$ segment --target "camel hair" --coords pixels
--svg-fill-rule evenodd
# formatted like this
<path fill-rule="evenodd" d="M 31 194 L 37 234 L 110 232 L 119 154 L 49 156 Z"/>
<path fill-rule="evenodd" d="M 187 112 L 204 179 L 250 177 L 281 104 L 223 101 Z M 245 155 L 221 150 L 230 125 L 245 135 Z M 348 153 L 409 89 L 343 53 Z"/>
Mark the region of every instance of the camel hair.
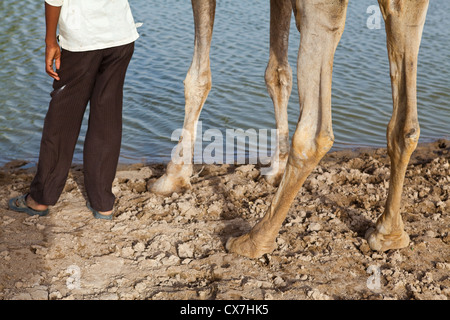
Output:
<path fill-rule="evenodd" d="M 273 155 L 273 170 L 266 177 L 267 181 L 278 188 L 265 215 L 248 233 L 236 238 L 230 238 L 225 245 L 229 252 L 256 259 L 276 249 L 276 238 L 289 209 L 307 177 L 333 145 L 334 137 L 332 129 L 331 102 L 332 74 L 334 55 L 345 26 L 348 0 L 270 0 L 270 53 L 265 75 L 266 86 L 274 105 L 277 134 L 277 146 Z M 378 219 L 375 227 L 366 232 L 366 240 L 373 251 L 384 251 L 408 247 L 410 237 L 404 230 L 400 209 L 405 174 L 411 155 L 417 146 L 420 132 L 417 113 L 417 66 L 419 49 L 428 8 L 429 0 L 378 0 L 382 15 L 385 22 L 393 104 L 393 113 L 387 128 L 387 150 L 391 163 L 391 171 L 388 194 L 384 212 Z M 193 151 L 199 115 L 211 89 L 210 49 L 214 24 L 216 0 L 192 0 L 195 34 L 193 58 L 185 80 L 185 116 L 182 134 L 174 150 L 184 161 L 169 161 L 165 173 L 149 188 L 154 193 L 166 195 L 185 191 L 191 187 L 190 178 L 193 172 L 193 161 L 183 156 L 183 151 Z M 290 24 L 292 14 L 301 37 L 297 65 L 297 72 L 300 116 L 290 144 L 289 137 L 287 107 L 292 88 L 292 70 L 288 62 L 288 48 Z"/>

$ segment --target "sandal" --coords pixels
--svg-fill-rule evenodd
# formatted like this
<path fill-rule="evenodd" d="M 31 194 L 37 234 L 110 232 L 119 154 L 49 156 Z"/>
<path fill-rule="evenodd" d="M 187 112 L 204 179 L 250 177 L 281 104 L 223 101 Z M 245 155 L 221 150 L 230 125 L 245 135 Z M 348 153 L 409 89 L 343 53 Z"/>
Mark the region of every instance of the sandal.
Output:
<path fill-rule="evenodd" d="M 92 208 L 88 202 L 87 205 L 87 206 L 90 211 L 92 211 L 93 215 L 95 219 L 110 220 L 112 220 L 113 216 L 113 213 L 109 215 L 106 215 L 100 214 L 100 212 Z"/>
<path fill-rule="evenodd" d="M 21 196 L 10 199 L 8 204 L 10 209 L 17 212 L 22 212 L 26 213 L 31 216 L 35 216 L 36 215 L 41 216 L 45 216 L 49 213 L 49 209 L 48 209 L 41 211 L 35 210 L 29 207 L 26 202 L 26 197 L 27 199 L 28 194 L 26 194 Z"/>

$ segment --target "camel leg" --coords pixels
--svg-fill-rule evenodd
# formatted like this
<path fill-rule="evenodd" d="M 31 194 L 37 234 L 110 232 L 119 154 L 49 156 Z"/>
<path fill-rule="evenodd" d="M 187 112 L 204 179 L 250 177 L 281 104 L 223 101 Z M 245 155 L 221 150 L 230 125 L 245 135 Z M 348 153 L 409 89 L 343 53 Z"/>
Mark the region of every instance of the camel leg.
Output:
<path fill-rule="evenodd" d="M 210 50 L 214 23 L 216 0 L 192 0 L 192 5 L 194 17 L 195 31 L 195 37 L 193 59 L 184 82 L 185 88 L 185 118 L 182 133 L 178 144 L 172 154 L 172 158 L 167 167 L 165 174 L 161 177 L 151 186 L 150 190 L 155 193 L 165 195 L 169 195 L 175 192 L 183 192 L 191 187 L 190 180 L 193 170 L 193 166 L 192 162 L 198 121 L 201 111 L 211 89 Z"/>
<path fill-rule="evenodd" d="M 266 181 L 275 186 L 279 184 L 285 169 L 289 151 L 289 134 L 287 108 L 289 99 L 292 89 L 292 70 L 288 61 L 288 48 L 290 25 L 290 20 L 292 13 L 292 7 L 290 1 L 283 1 L 271 0 L 270 5 L 271 9 L 270 28 L 270 52 L 268 65 L 266 69 L 265 78 L 267 88 L 274 105 L 275 115 L 277 130 L 277 146 L 271 161 L 271 166 L 269 170 L 265 175 Z"/>
<path fill-rule="evenodd" d="M 428 8 L 429 0 L 378 0 L 386 23 L 387 43 L 391 78 L 393 102 L 393 114 L 387 129 L 387 139 L 388 151 L 391 161 L 390 187 L 384 213 L 378 219 L 375 230 L 369 230 L 366 238 L 372 250 L 383 251 L 407 247 L 409 243 L 409 237 L 405 231 L 400 211 L 403 185 L 406 171 L 410 158 L 418 143 L 420 131 L 417 113 L 416 84 L 418 55 L 422 34 Z"/>
<path fill-rule="evenodd" d="M 297 26 L 301 34 L 297 71 L 300 108 L 300 115 L 296 130 L 293 137 L 285 172 L 270 207 L 263 218 L 257 223 L 249 233 L 237 238 L 231 238 L 227 243 L 227 250 L 252 258 L 257 258 L 264 254 L 272 252 L 275 248 L 275 241 L 286 215 L 305 180 L 321 159 L 330 149 L 334 140 L 331 117 L 331 91 L 334 54 L 344 29 L 348 0 L 292 0 Z"/>

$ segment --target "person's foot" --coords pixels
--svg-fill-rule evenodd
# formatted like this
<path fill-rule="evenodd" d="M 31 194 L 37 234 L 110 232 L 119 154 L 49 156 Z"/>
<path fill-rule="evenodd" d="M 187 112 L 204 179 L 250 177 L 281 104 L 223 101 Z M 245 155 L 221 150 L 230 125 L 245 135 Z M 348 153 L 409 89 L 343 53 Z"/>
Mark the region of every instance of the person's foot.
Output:
<path fill-rule="evenodd" d="M 99 214 L 105 216 L 111 216 L 113 212 L 113 211 L 104 212 L 98 211 Z"/>
<path fill-rule="evenodd" d="M 18 212 L 22 212 L 26 213 L 31 216 L 46 216 L 49 212 L 48 206 L 39 204 L 30 197 L 28 193 L 20 196 L 12 198 L 8 202 L 8 207 L 12 210 Z"/>
<path fill-rule="evenodd" d="M 34 210 L 39 211 L 44 211 L 48 209 L 48 206 L 44 205 L 42 205 L 38 203 L 28 194 L 26 197 L 26 203 L 28 207 Z"/>
<path fill-rule="evenodd" d="M 87 203 L 87 206 L 90 211 L 92 211 L 94 218 L 98 219 L 107 220 L 112 220 L 113 216 L 113 210 L 111 211 L 101 212 L 94 209 L 93 209 L 89 203 Z"/>

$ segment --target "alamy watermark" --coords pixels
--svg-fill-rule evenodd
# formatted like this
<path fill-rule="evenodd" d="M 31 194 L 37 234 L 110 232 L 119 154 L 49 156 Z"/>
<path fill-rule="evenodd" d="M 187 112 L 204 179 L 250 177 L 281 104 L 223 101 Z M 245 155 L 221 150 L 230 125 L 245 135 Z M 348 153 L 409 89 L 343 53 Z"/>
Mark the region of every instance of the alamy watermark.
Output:
<path fill-rule="evenodd" d="M 381 288 L 381 275 L 380 266 L 370 265 L 367 270 L 367 274 L 371 274 L 368 278 L 366 282 L 366 287 L 373 291 L 379 291 Z"/>
<path fill-rule="evenodd" d="M 381 29 L 381 25 L 382 15 L 379 6 L 375 5 L 372 5 L 367 8 L 366 13 L 370 15 L 367 20 L 366 24 L 368 29 Z"/>
<path fill-rule="evenodd" d="M 176 129 L 172 134 L 171 141 L 177 141 L 180 143 L 172 149 L 171 158 L 172 162 L 176 164 L 188 163 L 201 164 L 255 164 L 266 165 L 271 164 L 271 168 L 261 168 L 261 174 L 265 174 L 277 164 L 277 159 L 273 159 L 272 154 L 277 145 L 277 129 L 228 129 L 222 130 L 215 128 L 209 129 L 204 132 L 202 122 L 198 122 L 196 136 L 193 138 L 187 130 L 181 129 Z M 194 151 L 191 147 L 194 139 Z"/>
<path fill-rule="evenodd" d="M 66 279 L 66 285 L 69 290 L 71 290 L 80 289 L 81 285 L 81 268 L 76 265 L 70 265 L 66 270 L 66 274 L 67 272 L 70 276 Z"/>

